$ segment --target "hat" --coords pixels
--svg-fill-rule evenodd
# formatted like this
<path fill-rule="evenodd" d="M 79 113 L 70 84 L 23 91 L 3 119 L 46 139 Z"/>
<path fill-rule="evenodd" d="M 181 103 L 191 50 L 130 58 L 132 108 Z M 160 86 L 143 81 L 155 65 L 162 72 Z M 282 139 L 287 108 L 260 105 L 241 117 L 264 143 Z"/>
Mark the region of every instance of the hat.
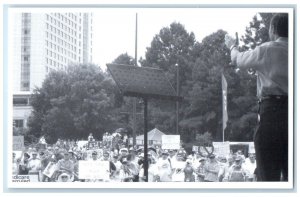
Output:
<path fill-rule="evenodd" d="M 215 158 L 216 155 L 215 154 L 211 154 L 210 153 L 209 158 Z"/>
<path fill-rule="evenodd" d="M 128 149 L 126 148 L 121 148 L 120 151 L 121 153 L 123 151 L 128 152 Z"/>
<path fill-rule="evenodd" d="M 205 158 L 201 157 L 199 160 L 199 162 L 204 161 L 205 161 Z"/>
<path fill-rule="evenodd" d="M 242 158 L 241 156 L 237 156 L 235 159 L 235 161 L 239 161 L 243 159 Z"/>
<path fill-rule="evenodd" d="M 30 155 L 28 153 L 24 153 L 24 157 L 30 158 Z"/>
<path fill-rule="evenodd" d="M 63 174 L 59 175 L 58 180 L 60 182 L 70 182 L 71 180 L 70 179 L 70 175 L 66 173 L 61 173 Z"/>

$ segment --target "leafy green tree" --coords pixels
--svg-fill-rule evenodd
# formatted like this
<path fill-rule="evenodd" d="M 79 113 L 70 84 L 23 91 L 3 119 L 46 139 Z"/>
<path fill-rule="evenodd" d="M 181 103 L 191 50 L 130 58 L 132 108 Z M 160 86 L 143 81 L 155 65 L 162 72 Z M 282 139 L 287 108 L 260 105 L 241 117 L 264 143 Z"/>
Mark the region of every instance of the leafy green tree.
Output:
<path fill-rule="evenodd" d="M 93 133 L 96 138 L 101 138 L 103 133 L 111 130 L 114 126 L 114 119 L 111 113 L 114 106 L 114 94 L 115 88 L 113 87 L 112 80 L 106 77 L 99 67 L 92 65 L 70 65 L 67 71 L 53 71 L 47 76 L 41 88 L 36 89 L 32 96 L 32 100 L 33 112 L 29 120 L 29 134 L 39 137 L 44 135 L 47 141 L 51 143 L 55 142 L 58 138 L 69 139 L 75 139 L 86 138 L 89 133 Z"/>

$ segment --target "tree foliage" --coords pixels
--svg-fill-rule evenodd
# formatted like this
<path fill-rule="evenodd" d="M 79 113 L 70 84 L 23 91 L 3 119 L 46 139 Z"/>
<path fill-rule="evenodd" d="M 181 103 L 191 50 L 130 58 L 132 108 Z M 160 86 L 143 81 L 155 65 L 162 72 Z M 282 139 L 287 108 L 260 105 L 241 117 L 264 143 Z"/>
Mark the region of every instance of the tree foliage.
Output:
<path fill-rule="evenodd" d="M 44 135 L 49 142 L 53 142 L 57 140 L 57 138 L 85 138 L 90 133 L 94 133 L 94 136 L 100 138 L 105 131 L 112 129 L 114 125 L 113 117 L 110 113 L 114 105 L 114 88 L 112 84 L 112 80 L 106 77 L 98 67 L 94 65 L 70 65 L 67 71 L 54 71 L 50 73 L 45 80 L 41 88 L 35 90 L 32 99 L 33 112 L 28 124 L 30 134 L 34 134 L 36 136 L 40 136 Z"/>

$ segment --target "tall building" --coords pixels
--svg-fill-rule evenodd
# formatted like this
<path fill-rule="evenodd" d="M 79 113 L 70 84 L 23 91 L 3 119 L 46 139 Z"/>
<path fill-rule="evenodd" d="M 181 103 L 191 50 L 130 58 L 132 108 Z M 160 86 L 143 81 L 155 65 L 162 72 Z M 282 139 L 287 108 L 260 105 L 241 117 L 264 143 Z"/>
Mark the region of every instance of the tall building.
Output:
<path fill-rule="evenodd" d="M 35 87 L 41 87 L 43 81 L 48 73 L 54 70 L 65 70 L 69 64 L 76 63 L 87 63 L 92 62 L 92 47 L 93 25 L 92 13 L 17 13 L 15 16 L 13 31 L 13 77 L 14 81 L 13 88 L 13 118 L 15 127 L 26 127 L 27 120 L 31 112 L 29 97 Z"/>

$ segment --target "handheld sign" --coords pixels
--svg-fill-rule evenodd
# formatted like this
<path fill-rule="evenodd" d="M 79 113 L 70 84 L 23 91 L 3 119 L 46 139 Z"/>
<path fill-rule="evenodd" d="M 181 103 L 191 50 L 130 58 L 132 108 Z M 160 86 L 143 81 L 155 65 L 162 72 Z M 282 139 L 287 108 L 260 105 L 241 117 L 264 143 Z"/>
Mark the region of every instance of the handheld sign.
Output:
<path fill-rule="evenodd" d="M 110 176 L 109 167 L 109 161 L 79 161 L 79 179 L 98 179 L 109 180 L 109 174 Z"/>
<path fill-rule="evenodd" d="M 180 135 L 162 135 L 162 149 L 180 149 Z"/>
<path fill-rule="evenodd" d="M 228 156 L 230 153 L 230 146 L 229 142 L 213 142 L 214 152 L 217 156 Z"/>

